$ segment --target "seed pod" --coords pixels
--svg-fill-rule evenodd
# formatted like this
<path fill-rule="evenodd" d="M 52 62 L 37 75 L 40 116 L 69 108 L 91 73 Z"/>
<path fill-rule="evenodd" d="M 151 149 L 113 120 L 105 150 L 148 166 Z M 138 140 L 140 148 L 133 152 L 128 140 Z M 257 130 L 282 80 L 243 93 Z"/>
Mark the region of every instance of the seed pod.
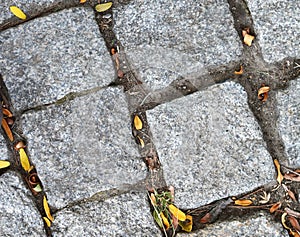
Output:
<path fill-rule="evenodd" d="M 179 220 L 181 221 L 185 221 L 186 220 L 186 216 L 185 213 L 178 209 L 177 207 L 172 204 L 171 203 L 168 207 L 170 212 Z"/>

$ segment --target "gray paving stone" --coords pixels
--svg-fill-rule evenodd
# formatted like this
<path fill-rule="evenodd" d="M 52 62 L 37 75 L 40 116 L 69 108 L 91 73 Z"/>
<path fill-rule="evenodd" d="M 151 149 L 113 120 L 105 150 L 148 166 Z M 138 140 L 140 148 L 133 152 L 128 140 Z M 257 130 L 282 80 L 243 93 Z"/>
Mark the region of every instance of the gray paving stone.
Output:
<path fill-rule="evenodd" d="M 57 0 L 0 0 L 0 9 L 1 13 L 0 18 L 0 23 L 1 23 L 5 20 L 10 18 L 14 16 L 10 11 L 9 8 L 11 6 L 16 6 L 20 8 L 26 15 L 26 13 L 34 8 L 38 8 L 45 7 L 49 6 L 50 4 L 56 1 Z"/>
<path fill-rule="evenodd" d="M 176 74 L 186 74 L 189 72 L 202 72 L 203 66 L 225 64 L 238 58 L 241 53 L 241 46 L 236 32 L 233 26 L 233 20 L 226 1 L 221 0 L 213 1 L 172 0 L 166 1 L 137 0 L 127 5 L 121 6 L 115 11 L 115 30 L 119 39 L 123 44 L 135 68 L 142 71 L 144 76 L 151 74 L 152 80 L 144 80 L 152 86 L 156 88 L 165 86 L 171 82 Z M 160 71 L 165 69 L 165 75 Z M 170 74 L 174 76 L 169 77 Z"/>
<path fill-rule="evenodd" d="M 15 173 L 9 172 L 10 173 L 3 174 L 0 178 L 0 230 L 1 236 L 9 237 L 22 236 L 29 236 L 38 237 L 46 235 L 43 228 L 42 218 L 41 220 L 40 215 L 35 207 L 32 202 L 29 191 L 25 187 L 23 183 Z"/>
<path fill-rule="evenodd" d="M 102 86 L 106 85 L 114 79 L 114 73 L 111 60 L 97 26 L 94 17 L 92 9 L 75 8 L 73 9 L 65 10 L 45 17 L 36 19 L 25 24 L 5 31 L 0 33 L 0 70 L 9 89 L 10 93 L 15 95 L 15 105 L 18 109 L 37 105 L 54 101 L 59 98 L 72 91 L 79 91 L 97 86 Z"/>
<path fill-rule="evenodd" d="M 265 213 L 261 212 L 261 213 L 255 216 L 245 220 L 237 220 L 228 222 L 218 223 L 211 225 L 206 228 L 201 230 L 194 233 L 188 234 L 183 233 L 178 235 L 178 237 L 196 237 L 200 236 L 211 237 L 242 237 L 240 236 L 247 237 L 287 237 L 289 236 L 286 232 L 282 227 L 280 223 L 274 222 L 271 216 L 266 217 Z"/>
<path fill-rule="evenodd" d="M 279 60 L 288 56 L 299 57 L 300 53 L 300 1 L 296 0 L 283 0 L 279 1 L 273 0 L 248 0 L 248 6 L 252 14 L 256 31 L 258 35 L 257 38 L 259 40 L 265 60 L 270 62 Z"/>
<path fill-rule="evenodd" d="M 49 203 L 57 207 L 61 207 L 65 205 L 69 202 L 88 197 L 99 191 L 121 186 L 127 183 L 134 183 L 144 178 L 146 174 L 146 168 L 138 154 L 137 150 L 137 146 L 132 139 L 131 134 L 128 111 L 126 105 L 125 97 L 121 89 L 111 88 L 110 89 L 102 90 L 97 93 L 82 97 L 76 99 L 63 105 L 50 107 L 45 110 L 37 112 L 25 114 L 23 118 L 24 133 L 26 134 L 29 140 L 29 147 L 32 159 L 35 163 L 40 176 L 45 185 L 48 197 Z"/>
<path fill-rule="evenodd" d="M 222 84 L 211 87 L 206 91 L 199 92 L 166 104 L 161 105 L 148 112 L 148 119 L 153 132 L 154 139 L 164 170 L 167 183 L 175 185 L 176 203 L 181 207 L 189 208 L 198 206 L 229 195 L 236 195 L 253 189 L 270 181 L 275 177 L 272 160 L 266 149 L 259 127 L 247 105 L 247 94 L 240 85 L 232 82 Z"/>
<path fill-rule="evenodd" d="M 146 200 L 146 193 L 130 193 L 106 200 L 103 202 L 96 202 L 83 205 L 64 210 L 58 213 L 53 224 L 54 237 L 92 236 L 120 236 L 124 237 L 139 236 L 153 236 L 160 237 L 161 235 L 160 230 L 154 226 L 153 220 Z"/>
<path fill-rule="evenodd" d="M 300 133 L 300 106 L 299 108 L 300 102 L 299 94 L 300 88 L 300 77 L 298 79 L 290 83 L 290 87 L 286 89 L 279 92 L 277 97 L 278 101 L 279 118 L 278 121 L 279 130 L 284 141 L 286 150 L 290 159 L 290 164 L 296 168 L 300 168 L 300 145 L 299 141 Z"/>

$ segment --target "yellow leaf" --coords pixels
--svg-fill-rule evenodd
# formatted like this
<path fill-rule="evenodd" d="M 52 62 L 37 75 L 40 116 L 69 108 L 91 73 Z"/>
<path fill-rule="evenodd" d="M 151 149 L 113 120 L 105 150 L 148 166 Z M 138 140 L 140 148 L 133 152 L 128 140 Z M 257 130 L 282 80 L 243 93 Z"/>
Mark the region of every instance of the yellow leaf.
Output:
<path fill-rule="evenodd" d="M 10 6 L 10 11 L 17 17 L 23 20 L 27 19 L 26 18 L 26 16 L 24 12 L 19 8 L 15 6 Z"/>
<path fill-rule="evenodd" d="M 187 232 L 191 232 L 193 223 L 193 219 L 192 216 L 188 215 L 186 215 L 186 221 L 183 222 L 179 221 L 179 225 L 181 226 L 182 230 L 186 231 Z"/>
<path fill-rule="evenodd" d="M 251 200 L 243 199 L 241 200 L 236 200 L 235 203 L 237 205 L 244 206 L 248 206 L 252 204 L 252 201 Z"/>
<path fill-rule="evenodd" d="M 52 216 L 50 212 L 50 209 L 48 203 L 46 199 L 46 196 L 44 196 L 43 203 L 44 209 L 47 216 L 52 223 L 54 219 Z"/>
<path fill-rule="evenodd" d="M 48 227 L 51 227 L 51 222 L 47 217 L 43 217 L 43 218 L 46 223 Z"/>
<path fill-rule="evenodd" d="M 0 161 L 0 169 L 6 168 L 10 166 L 10 162 L 9 161 L 1 160 Z"/>
<path fill-rule="evenodd" d="M 137 130 L 138 130 L 142 129 L 143 125 L 141 120 L 138 115 L 135 115 L 134 120 L 134 125 Z"/>
<path fill-rule="evenodd" d="M 280 185 L 283 179 L 284 178 L 282 174 L 281 174 L 279 161 L 276 159 L 274 161 L 275 166 L 277 170 L 277 175 L 278 173 L 277 178 L 277 180 Z"/>
<path fill-rule="evenodd" d="M 168 219 L 167 219 L 163 213 L 164 212 L 160 212 L 160 215 L 165 226 L 165 229 L 168 230 L 170 226 Z"/>
<path fill-rule="evenodd" d="M 29 171 L 30 167 L 30 165 L 28 157 L 26 153 L 23 148 L 21 148 L 19 149 L 20 161 L 22 166 L 25 171 Z"/>
<path fill-rule="evenodd" d="M 108 2 L 106 3 L 98 4 L 95 6 L 95 10 L 98 12 L 102 12 L 106 11 L 111 8 L 112 4 L 112 2 Z"/>
<path fill-rule="evenodd" d="M 88 0 L 80 0 L 80 3 L 84 3 Z"/>
<path fill-rule="evenodd" d="M 186 216 L 185 213 L 184 213 L 175 206 L 172 204 L 169 205 L 169 210 L 173 215 L 175 218 L 181 221 L 185 221 L 186 220 Z"/>

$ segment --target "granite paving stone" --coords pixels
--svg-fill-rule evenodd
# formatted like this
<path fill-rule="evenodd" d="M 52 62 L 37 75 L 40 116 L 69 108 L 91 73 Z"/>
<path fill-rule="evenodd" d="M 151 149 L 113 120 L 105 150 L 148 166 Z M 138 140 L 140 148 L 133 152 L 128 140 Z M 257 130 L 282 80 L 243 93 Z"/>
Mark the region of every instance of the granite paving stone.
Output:
<path fill-rule="evenodd" d="M 233 20 L 226 1 L 193 1 L 189 0 L 163 1 L 138 0 L 134 1 L 127 5 L 121 6 L 115 11 L 115 31 L 118 37 L 124 46 L 135 68 L 142 71 L 143 75 L 153 75 L 153 81 L 145 80 L 148 85 L 152 86 L 156 89 L 167 85 L 173 80 L 174 73 L 182 75 L 193 72 L 203 72 L 203 66 L 225 64 L 233 60 L 237 60 L 241 54 L 241 46 L 236 32 L 233 26 Z M 160 72 L 165 69 L 165 75 Z"/>
<path fill-rule="evenodd" d="M 278 126 L 282 137 L 285 144 L 286 151 L 288 155 L 291 166 L 299 167 L 300 163 L 300 145 L 299 141 L 300 133 L 300 111 L 299 107 L 300 103 L 299 93 L 300 89 L 300 77 L 298 79 L 290 83 L 290 87 L 284 90 L 280 91 L 277 96 L 278 102 L 279 117 L 278 122 Z"/>
<path fill-rule="evenodd" d="M 103 39 L 101 37 L 97 26 L 95 23 L 92 9 L 76 8 L 66 10 L 40 18 L 34 20 L 14 28 L 1 32 L 0 39 L 0 69 L 9 90 L 11 94 L 15 95 L 14 100 L 16 109 L 21 109 L 55 101 L 70 92 L 80 91 L 94 87 L 108 85 L 114 78 L 114 73 L 110 57 L 106 50 Z"/>
<path fill-rule="evenodd" d="M 3 174 L 0 179 L 0 232 L 1 236 L 9 237 L 22 236 L 31 236 L 35 237 L 44 236 L 45 232 L 43 226 L 42 220 L 30 197 L 31 195 L 24 185 L 22 181 L 15 173 L 9 172 L 10 173 Z"/>
<path fill-rule="evenodd" d="M 274 178 L 273 162 L 267 151 L 258 125 L 247 105 L 247 94 L 240 85 L 233 82 L 228 82 L 220 85 L 213 86 L 206 91 L 201 91 L 169 103 L 158 106 L 152 110 L 147 112 L 150 125 L 152 129 L 155 143 L 164 168 L 165 177 L 168 183 L 175 185 L 176 195 L 176 202 L 180 207 L 191 208 L 231 195 L 235 195 L 248 191 L 266 183 Z"/>
<path fill-rule="evenodd" d="M 23 120 L 24 132 L 28 138 L 32 159 L 36 165 L 38 171 L 47 191 L 49 202 L 56 207 L 62 207 L 69 202 L 88 197 L 99 191 L 120 186 L 127 183 L 134 183 L 144 178 L 146 174 L 146 167 L 142 161 L 138 154 L 136 145 L 131 137 L 129 117 L 124 94 L 117 88 L 109 88 L 90 95 L 77 98 L 60 106 L 52 106 L 44 110 L 32 113 L 28 113 L 23 116 Z"/>
<path fill-rule="evenodd" d="M 264 59 L 269 62 L 277 61 L 289 56 L 294 57 L 300 55 L 300 1 L 280 0 L 281 1 L 273 0 L 248 0 L 248 6 L 251 12 L 253 18 L 258 40 L 262 49 Z"/>
<path fill-rule="evenodd" d="M 54 233 L 53 232 L 54 237 L 73 237 L 75 232 L 79 236 L 120 236 L 124 237 L 137 236 L 149 237 L 147 236 L 159 237 L 161 234 L 158 228 L 153 228 L 153 222 L 151 213 L 149 211 L 149 207 L 145 197 L 147 192 L 139 193 L 133 192 L 109 199 L 103 202 L 98 202 L 88 203 L 81 206 L 77 206 L 63 210 L 56 216 L 56 220 L 53 227 Z M 96 225 L 92 223 L 97 223 Z"/>

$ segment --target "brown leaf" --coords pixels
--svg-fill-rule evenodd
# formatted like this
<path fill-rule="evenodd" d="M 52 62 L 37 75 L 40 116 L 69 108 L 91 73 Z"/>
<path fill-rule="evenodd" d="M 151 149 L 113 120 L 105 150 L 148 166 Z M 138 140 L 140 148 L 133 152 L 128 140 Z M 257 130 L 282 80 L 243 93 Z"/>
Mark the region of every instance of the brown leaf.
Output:
<path fill-rule="evenodd" d="M 299 182 L 300 182 L 300 175 L 296 175 L 291 173 L 287 174 L 284 174 L 284 178 L 288 180 Z"/>
<path fill-rule="evenodd" d="M 294 202 L 297 202 L 296 198 L 294 194 L 291 190 L 286 191 L 288 192 L 288 194 Z"/>
<path fill-rule="evenodd" d="M 240 200 L 236 200 L 235 203 L 237 205 L 244 206 L 248 206 L 252 204 L 252 201 L 247 199 L 242 199 Z"/>
<path fill-rule="evenodd" d="M 288 216 L 288 219 L 291 224 L 295 230 L 300 231 L 300 226 L 298 221 L 295 217 L 291 216 Z"/>
<path fill-rule="evenodd" d="M 203 216 L 200 220 L 200 223 L 205 224 L 209 222 L 210 220 L 210 218 L 211 216 L 209 212 Z"/>
<path fill-rule="evenodd" d="M 12 132 L 8 124 L 7 125 L 7 121 L 4 119 L 2 119 L 2 126 L 6 134 L 10 141 L 13 141 L 14 139 Z"/>
<path fill-rule="evenodd" d="M 276 211 L 281 207 L 282 203 L 280 202 L 275 203 L 272 207 L 271 207 L 269 211 L 271 212 L 269 213 L 274 213 Z"/>
<path fill-rule="evenodd" d="M 13 116 L 11 112 L 7 109 L 6 108 L 2 108 L 2 111 L 4 115 L 8 117 L 12 117 Z"/>

